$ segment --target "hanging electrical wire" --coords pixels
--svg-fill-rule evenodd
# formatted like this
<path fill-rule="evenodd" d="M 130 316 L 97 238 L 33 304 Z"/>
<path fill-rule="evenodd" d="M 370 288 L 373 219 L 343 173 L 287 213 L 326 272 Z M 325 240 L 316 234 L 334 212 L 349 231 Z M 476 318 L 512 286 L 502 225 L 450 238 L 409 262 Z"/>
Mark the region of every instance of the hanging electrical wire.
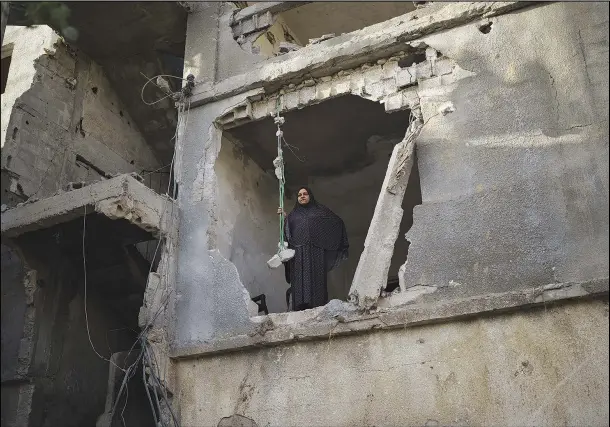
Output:
<path fill-rule="evenodd" d="M 140 349 L 134 362 L 124 371 L 125 373 L 110 415 L 112 421 L 119 402 L 124 393 L 127 393 L 124 409 L 127 405 L 128 393 L 128 383 L 135 374 L 137 366 L 142 363 L 143 370 L 142 375 L 155 423 L 165 425 L 161 412 L 161 399 L 169 410 L 175 427 L 179 427 L 178 421 L 172 409 L 166 389 L 159 377 L 159 370 L 158 363 L 153 362 L 149 352 L 154 352 L 148 340 L 148 334 L 158 317 L 166 308 L 172 294 L 173 288 L 167 294 L 161 304 L 157 307 L 155 312 L 149 318 L 128 352 L 126 359 L 127 360 L 136 346 L 140 344 Z M 170 177 L 174 171 L 176 159 L 176 153 L 181 129 L 187 128 L 190 111 L 190 103 L 188 99 L 195 85 L 194 76 L 190 75 L 185 79 L 169 75 L 163 75 L 150 78 L 146 77 L 147 81 L 142 88 L 141 95 L 142 101 L 148 105 L 153 105 L 163 99 L 150 103 L 145 101 L 143 95 L 145 87 L 154 79 L 160 77 L 169 77 L 179 79 L 187 82 L 180 92 L 169 94 L 176 102 L 179 118 L 175 132 L 171 140 L 176 140 L 169 169 Z M 177 193 L 177 184 L 174 178 L 173 187 L 170 197 L 170 189 L 172 185 L 172 179 L 170 178 L 165 195 L 175 200 Z M 148 373 L 153 380 L 153 396 L 149 390 L 149 383 L 146 379 L 146 367 L 150 368 Z M 162 229 L 168 204 L 166 203 L 160 216 L 159 229 Z M 167 283 L 169 272 L 169 265 L 163 268 L 162 282 Z M 175 203 L 172 203 L 168 229 L 172 229 L 174 216 L 173 211 Z M 163 239 L 158 240 L 152 259 L 155 259 Z M 159 287 L 156 287 L 148 301 L 154 301 Z M 147 278 L 146 288 L 149 284 L 149 280 L 153 267 L 152 261 Z M 161 392 L 160 398 L 156 390 L 157 386 Z M 153 403 L 154 395 L 157 409 Z"/>

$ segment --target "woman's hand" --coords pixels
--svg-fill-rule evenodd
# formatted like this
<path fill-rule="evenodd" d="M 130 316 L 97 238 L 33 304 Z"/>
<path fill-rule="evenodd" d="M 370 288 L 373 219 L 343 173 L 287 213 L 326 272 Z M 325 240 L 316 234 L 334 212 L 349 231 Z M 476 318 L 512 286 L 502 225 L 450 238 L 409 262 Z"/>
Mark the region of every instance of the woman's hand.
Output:
<path fill-rule="evenodd" d="M 281 214 L 285 216 L 286 216 L 286 214 L 284 210 L 280 207 L 281 208 L 278 208 L 277 214 Z"/>

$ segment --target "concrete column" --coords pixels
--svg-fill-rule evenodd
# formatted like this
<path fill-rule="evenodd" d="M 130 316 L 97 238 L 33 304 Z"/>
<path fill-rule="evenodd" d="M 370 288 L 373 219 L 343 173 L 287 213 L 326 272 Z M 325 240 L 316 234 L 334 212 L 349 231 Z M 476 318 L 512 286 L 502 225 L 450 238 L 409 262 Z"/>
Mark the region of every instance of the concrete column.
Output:
<path fill-rule="evenodd" d="M 184 77 L 189 74 L 193 74 L 197 82 L 214 82 L 217 66 L 218 27 L 221 8 L 221 2 L 189 2 L 186 6 L 189 13 L 187 23 L 187 34 L 185 46 Z"/>
<path fill-rule="evenodd" d="M 386 283 L 396 240 L 398 235 L 403 214 L 402 204 L 414 159 L 415 141 L 422 127 L 422 120 L 416 119 L 409 127 L 403 141 L 395 146 L 392 154 L 367 235 L 365 242 L 365 247 L 359 261 L 349 294 L 351 301 L 360 307 L 368 309 L 374 306 L 379 298 L 380 292 Z"/>
<path fill-rule="evenodd" d="M 251 333 L 254 328 L 248 310 L 249 295 L 241 281 L 236 267 L 231 261 L 223 257 L 216 246 L 217 201 L 219 197 L 215 165 L 222 141 L 222 130 L 213 122 L 252 93 L 245 93 L 228 99 L 194 108 L 189 113 L 188 123 L 183 132 L 179 133 L 176 155 L 179 161 L 176 172 L 180 188 L 178 199 L 179 213 L 179 231 L 180 239 L 177 244 L 176 290 L 177 294 L 174 345 L 177 350 L 220 337 Z"/>

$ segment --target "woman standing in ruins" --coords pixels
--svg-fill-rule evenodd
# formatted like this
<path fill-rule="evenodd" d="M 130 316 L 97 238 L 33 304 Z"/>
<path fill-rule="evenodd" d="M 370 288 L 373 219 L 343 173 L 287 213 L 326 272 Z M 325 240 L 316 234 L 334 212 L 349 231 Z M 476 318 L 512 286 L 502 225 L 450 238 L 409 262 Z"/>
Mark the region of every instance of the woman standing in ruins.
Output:
<path fill-rule="evenodd" d="M 291 285 L 292 301 L 292 310 L 299 311 L 324 305 L 328 302 L 327 273 L 339 265 L 341 261 L 347 259 L 349 246 L 347 234 L 343 220 L 324 205 L 317 203 L 311 190 L 306 187 L 301 187 L 297 194 L 297 201 L 292 211 L 287 215 L 284 228 L 286 240 L 290 249 L 295 249 L 295 256 L 289 261 L 284 263 L 287 282 Z M 280 207 L 278 214 L 286 215 Z"/>

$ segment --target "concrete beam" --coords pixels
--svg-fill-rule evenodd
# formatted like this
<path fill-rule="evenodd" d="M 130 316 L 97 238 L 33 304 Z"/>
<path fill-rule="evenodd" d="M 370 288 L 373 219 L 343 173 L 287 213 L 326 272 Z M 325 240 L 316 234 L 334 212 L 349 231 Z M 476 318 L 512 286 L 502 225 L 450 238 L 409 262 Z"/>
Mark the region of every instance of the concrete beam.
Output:
<path fill-rule="evenodd" d="M 387 284 L 388 273 L 390 266 L 403 215 L 402 205 L 414 159 L 415 142 L 423 126 L 422 120 L 419 116 L 409 127 L 403 141 L 395 146 L 387 170 L 367 234 L 363 250 L 353 280 L 349 295 L 350 301 L 360 308 L 369 309 L 375 306 L 379 298 L 381 289 Z"/>
<path fill-rule="evenodd" d="M 335 38 L 271 59 L 258 64 L 249 72 L 222 80 L 212 87 L 208 86 L 196 87 L 191 100 L 191 107 L 224 99 L 252 89 L 264 87 L 269 91 L 273 91 L 290 82 L 297 82 L 307 78 L 331 75 L 343 69 L 354 68 L 365 63 L 382 59 L 409 48 L 409 43 L 432 33 L 460 26 L 473 21 L 503 14 L 535 4 L 537 2 L 496 2 L 490 3 L 468 2 L 436 4 Z"/>
<path fill-rule="evenodd" d="M 124 219 L 156 236 L 171 233 L 172 216 L 178 214 L 170 199 L 155 192 L 127 174 L 60 194 L 38 201 L 21 205 L 4 212 L 1 218 L 1 229 L 2 237 L 13 238 L 28 232 L 49 228 L 55 225 L 67 222 L 82 216 L 86 206 L 89 213 L 96 212 L 107 216 L 112 219 Z"/>
<path fill-rule="evenodd" d="M 417 303 L 394 307 L 367 314 L 357 312 L 333 314 L 328 306 L 302 312 L 274 314 L 257 318 L 260 326 L 258 334 L 242 335 L 214 340 L 203 344 L 174 349 L 170 356 L 175 359 L 186 359 L 253 348 L 278 346 L 299 341 L 316 340 L 328 340 L 338 336 L 370 333 L 380 330 L 402 329 L 417 326 L 461 320 L 483 315 L 494 315 L 578 299 L 607 297 L 609 290 L 609 279 L 608 277 L 582 283 L 554 283 L 522 290 L 482 295 L 469 298 L 449 300 L 435 304 Z"/>

